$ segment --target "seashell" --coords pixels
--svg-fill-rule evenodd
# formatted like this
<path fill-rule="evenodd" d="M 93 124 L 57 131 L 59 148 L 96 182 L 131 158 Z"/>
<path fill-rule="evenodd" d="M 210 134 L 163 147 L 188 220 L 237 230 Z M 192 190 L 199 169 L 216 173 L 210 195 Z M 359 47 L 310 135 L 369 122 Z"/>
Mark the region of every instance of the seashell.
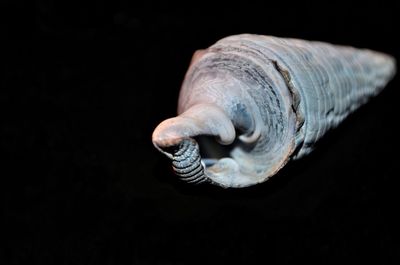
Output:
<path fill-rule="evenodd" d="M 275 174 L 290 160 L 300 158 L 312 151 L 316 142 L 329 130 L 335 127 L 353 111 L 379 93 L 395 74 L 395 60 L 391 56 L 370 50 L 334 45 L 320 42 L 245 34 L 224 38 L 205 50 L 197 51 L 194 55 L 180 92 L 178 108 L 178 116 L 164 121 L 155 129 L 152 138 L 154 146 L 173 161 L 173 169 L 181 179 L 191 183 L 207 182 L 224 187 L 244 187 L 263 182 Z M 201 159 L 200 151 L 205 152 L 205 158 Z M 200 150 L 197 140 L 203 141 Z"/>

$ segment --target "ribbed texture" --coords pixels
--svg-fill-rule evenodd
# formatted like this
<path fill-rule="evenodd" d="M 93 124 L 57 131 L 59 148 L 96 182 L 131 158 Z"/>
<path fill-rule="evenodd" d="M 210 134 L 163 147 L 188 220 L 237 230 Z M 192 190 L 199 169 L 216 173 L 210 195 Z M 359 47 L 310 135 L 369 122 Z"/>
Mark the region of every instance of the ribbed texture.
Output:
<path fill-rule="evenodd" d="M 198 184 L 203 182 L 207 180 L 204 174 L 204 169 L 201 163 L 201 159 L 199 151 L 199 147 L 196 141 L 192 139 L 186 139 L 181 141 L 176 152 L 173 155 L 173 159 L 172 166 L 174 171 L 179 178 L 189 183 L 193 183 Z"/>
<path fill-rule="evenodd" d="M 226 156 L 204 169 L 201 160 L 197 143 L 191 139 L 185 139 L 179 145 L 178 151 L 173 155 L 173 167 L 177 175 L 187 182 L 198 183 L 206 181 L 225 187 L 244 187 L 263 182 L 275 174 L 291 159 L 299 158 L 311 152 L 319 139 L 329 130 L 335 127 L 353 111 L 379 93 L 395 74 L 396 67 L 394 58 L 379 52 L 319 42 L 244 34 L 225 38 L 200 53 L 189 68 L 182 87 L 179 100 L 179 115 L 201 103 L 213 104 L 225 112 L 236 128 L 245 128 L 240 133 L 257 136 L 251 141 L 236 141 Z M 215 122 L 211 125 L 205 119 L 203 128 L 219 126 Z"/>
<path fill-rule="evenodd" d="M 304 124 L 296 137 L 296 142 L 298 146 L 298 153 L 294 154 L 299 157 L 310 152 L 314 144 L 330 129 L 337 126 L 340 122 L 361 105 L 367 102 L 370 97 L 378 94 L 395 73 L 395 59 L 385 54 L 365 49 L 357 49 L 352 47 L 333 45 L 326 43 L 293 39 L 288 39 L 269 36 L 251 35 L 245 34 L 228 37 L 217 42 L 213 47 L 225 47 L 236 48 L 259 54 L 277 63 L 280 68 L 288 72 L 290 80 L 300 99 L 300 103 L 298 107 L 298 114 L 304 117 Z M 257 66 L 257 59 L 253 61 Z"/>

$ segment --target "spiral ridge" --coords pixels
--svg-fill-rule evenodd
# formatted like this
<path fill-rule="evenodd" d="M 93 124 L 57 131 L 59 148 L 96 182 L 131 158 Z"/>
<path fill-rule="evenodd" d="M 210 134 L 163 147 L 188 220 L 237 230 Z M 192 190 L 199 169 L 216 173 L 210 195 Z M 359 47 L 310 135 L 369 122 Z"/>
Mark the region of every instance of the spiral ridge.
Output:
<path fill-rule="evenodd" d="M 180 179 L 186 182 L 194 184 L 199 184 L 207 181 L 208 179 L 205 175 L 203 166 L 201 163 L 201 159 L 199 147 L 197 143 L 194 139 L 185 139 L 179 143 L 176 153 L 174 151 L 173 157 L 172 166 L 175 173 Z"/>

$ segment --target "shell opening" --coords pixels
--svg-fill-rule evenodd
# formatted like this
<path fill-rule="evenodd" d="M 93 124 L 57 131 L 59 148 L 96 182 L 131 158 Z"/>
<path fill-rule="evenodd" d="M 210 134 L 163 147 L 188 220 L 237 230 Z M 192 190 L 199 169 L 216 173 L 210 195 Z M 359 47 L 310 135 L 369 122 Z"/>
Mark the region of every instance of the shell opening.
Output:
<path fill-rule="evenodd" d="M 246 168 L 254 168 L 242 157 L 234 155 L 238 153 L 245 153 L 251 150 L 254 145 L 253 143 L 249 143 L 242 140 L 240 135 L 236 134 L 237 136 L 233 142 L 229 144 L 221 144 L 214 136 L 199 136 L 195 138 L 198 141 L 200 154 L 205 176 L 214 184 L 224 187 L 242 187 L 252 185 L 255 176 L 250 173 Z"/>

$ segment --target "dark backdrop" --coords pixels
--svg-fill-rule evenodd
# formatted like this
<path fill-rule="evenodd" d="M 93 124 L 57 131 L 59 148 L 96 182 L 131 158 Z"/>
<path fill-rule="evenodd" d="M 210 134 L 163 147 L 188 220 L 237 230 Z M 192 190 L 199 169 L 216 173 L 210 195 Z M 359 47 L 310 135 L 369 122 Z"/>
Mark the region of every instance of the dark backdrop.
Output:
<path fill-rule="evenodd" d="M 156 151 L 151 144 L 151 132 L 162 119 L 175 115 L 179 88 L 193 52 L 231 34 L 253 33 L 318 40 L 374 49 L 399 57 L 398 22 L 399 10 L 396 5 L 379 1 L 361 4 L 333 1 L 315 3 L 308 1 L 255 4 L 245 2 L 218 7 L 215 2 L 198 2 L 194 8 L 188 3 L 177 5 L 167 3 L 159 5 L 152 1 L 147 4 L 124 1 L 67 4 L 38 0 L 25 5 L 21 0 L 1 4 L 1 29 L 3 43 L 10 44 L 1 51 L 0 129 L 2 221 L 0 264 L 223 264 L 236 261 L 246 264 L 295 264 L 314 261 L 324 264 L 362 263 L 389 264 L 398 253 L 397 245 L 398 239 L 394 234 L 397 191 L 398 134 L 394 128 L 398 122 L 398 79 L 393 80 L 381 94 L 351 116 L 337 129 L 327 135 L 309 157 L 291 163 L 270 181 L 250 188 L 234 190 L 208 186 L 192 186 L 178 181 L 171 171 L 169 161 Z"/>

